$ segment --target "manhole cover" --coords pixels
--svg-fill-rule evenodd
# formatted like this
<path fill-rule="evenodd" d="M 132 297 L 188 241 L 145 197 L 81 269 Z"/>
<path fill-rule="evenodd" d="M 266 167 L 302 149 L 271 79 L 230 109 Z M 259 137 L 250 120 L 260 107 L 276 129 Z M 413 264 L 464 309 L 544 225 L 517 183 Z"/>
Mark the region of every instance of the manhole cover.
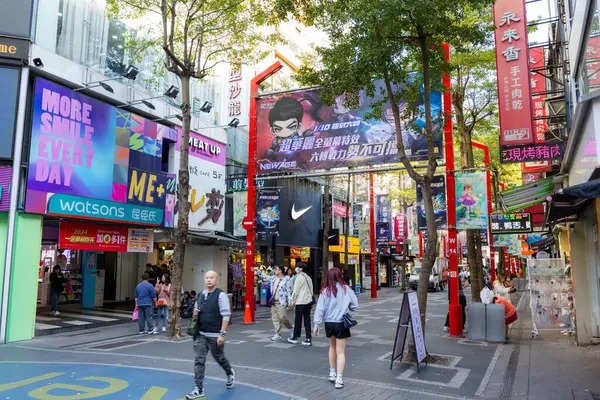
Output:
<path fill-rule="evenodd" d="M 144 343 L 146 342 L 143 340 L 126 340 L 128 341 L 123 341 L 112 343 L 95 346 L 94 346 L 90 348 L 101 349 L 113 349 L 122 347 Z"/>

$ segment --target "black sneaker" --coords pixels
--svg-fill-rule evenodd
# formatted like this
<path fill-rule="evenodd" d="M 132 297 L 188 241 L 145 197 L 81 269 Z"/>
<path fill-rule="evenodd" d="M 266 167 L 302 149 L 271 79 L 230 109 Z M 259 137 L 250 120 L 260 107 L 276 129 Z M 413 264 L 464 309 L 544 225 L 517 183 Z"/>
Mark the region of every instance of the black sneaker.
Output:
<path fill-rule="evenodd" d="M 296 344 L 298 343 L 298 339 L 290 337 L 287 340 L 288 342 L 292 344 Z"/>
<path fill-rule="evenodd" d="M 186 399 L 191 400 L 197 399 L 200 398 L 205 397 L 205 393 L 203 388 L 201 388 L 195 387 L 194 390 L 186 395 Z"/>
<path fill-rule="evenodd" d="M 227 375 L 226 387 L 229 388 L 227 389 L 233 388 L 235 380 L 235 372 L 232 368 L 230 375 Z"/>
<path fill-rule="evenodd" d="M 302 345 L 307 346 L 312 346 L 312 339 L 309 338 L 305 340 L 302 343 Z"/>

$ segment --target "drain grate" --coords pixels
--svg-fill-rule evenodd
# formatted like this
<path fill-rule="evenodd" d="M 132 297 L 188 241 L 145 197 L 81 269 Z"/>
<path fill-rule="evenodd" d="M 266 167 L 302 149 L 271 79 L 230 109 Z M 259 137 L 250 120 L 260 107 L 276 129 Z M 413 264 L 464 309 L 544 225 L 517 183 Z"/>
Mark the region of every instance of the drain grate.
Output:
<path fill-rule="evenodd" d="M 600 400 L 600 392 L 592 391 L 590 391 L 591 396 L 592 400 Z"/>
<path fill-rule="evenodd" d="M 523 332 L 522 328 L 517 330 L 518 333 L 515 343 L 515 346 L 510 356 L 508 365 L 505 373 L 504 380 L 500 395 L 500 399 L 511 399 L 518 365 L 518 361 L 520 353 L 520 343 L 522 338 Z"/>
<path fill-rule="evenodd" d="M 125 340 L 127 341 L 122 341 L 95 346 L 94 346 L 90 348 L 99 349 L 103 349 L 107 350 L 110 349 L 114 349 L 127 346 L 135 345 L 144 343 L 147 341 L 141 340 Z"/>

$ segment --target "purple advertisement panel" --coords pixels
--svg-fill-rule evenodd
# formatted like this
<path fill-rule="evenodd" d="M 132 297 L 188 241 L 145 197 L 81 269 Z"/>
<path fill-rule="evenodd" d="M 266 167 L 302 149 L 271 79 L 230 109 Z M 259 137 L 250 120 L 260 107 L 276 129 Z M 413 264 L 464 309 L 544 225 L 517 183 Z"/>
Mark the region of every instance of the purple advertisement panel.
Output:
<path fill-rule="evenodd" d="M 33 109 L 32 132 L 28 179 L 28 189 L 46 192 L 67 194 L 100 199 L 111 200 L 113 177 L 112 169 L 106 167 L 114 164 L 114 152 L 116 129 L 116 108 L 95 99 L 70 90 L 54 83 L 38 78 L 36 82 Z"/>

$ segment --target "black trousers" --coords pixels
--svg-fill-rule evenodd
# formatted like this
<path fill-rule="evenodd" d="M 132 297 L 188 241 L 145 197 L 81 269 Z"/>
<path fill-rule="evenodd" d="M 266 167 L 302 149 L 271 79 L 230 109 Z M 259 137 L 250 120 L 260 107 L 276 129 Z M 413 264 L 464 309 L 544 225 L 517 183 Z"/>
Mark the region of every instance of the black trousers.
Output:
<path fill-rule="evenodd" d="M 459 302 L 461 306 L 462 312 L 462 328 L 464 329 L 466 321 L 466 311 L 467 301 L 466 296 L 460 294 L 459 298 Z M 447 328 L 449 325 L 449 314 L 447 314 L 445 325 Z"/>
<path fill-rule="evenodd" d="M 296 305 L 295 312 L 294 334 L 294 338 L 297 339 L 301 336 L 302 319 L 304 319 L 304 325 L 306 333 L 306 339 L 312 339 L 311 324 L 311 318 L 310 314 L 312 305 L 310 304 L 305 305 Z"/>

